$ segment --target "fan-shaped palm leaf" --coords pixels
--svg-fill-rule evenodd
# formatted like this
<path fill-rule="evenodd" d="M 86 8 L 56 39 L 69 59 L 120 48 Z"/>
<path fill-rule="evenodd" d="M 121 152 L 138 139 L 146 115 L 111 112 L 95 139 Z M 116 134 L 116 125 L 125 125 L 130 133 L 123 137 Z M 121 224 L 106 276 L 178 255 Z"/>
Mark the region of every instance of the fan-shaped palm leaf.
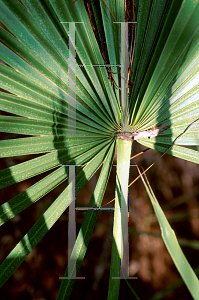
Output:
<path fill-rule="evenodd" d="M 101 165 L 101 172 L 90 205 L 92 207 L 100 207 L 109 177 L 116 146 L 116 134 L 120 129 L 120 94 L 118 88 L 120 76 L 116 73 L 121 69 L 116 66 L 120 63 L 120 44 L 124 45 L 126 41 L 121 39 L 120 26 L 111 22 L 124 22 L 124 1 L 100 0 L 98 7 L 97 30 L 104 27 L 105 47 L 108 59 L 106 63 L 112 65 L 112 82 L 108 78 L 103 51 L 103 47 L 99 47 L 86 11 L 83 1 L 69 1 L 59 0 L 31 1 L 27 0 L 17 1 L 0 0 L 0 19 L 3 25 L 0 29 L 0 57 L 4 64 L 0 64 L 0 77 L 2 92 L 0 92 L 0 109 L 10 114 L 0 116 L 0 132 L 21 134 L 29 137 L 0 141 L 0 156 L 5 157 L 32 154 L 43 154 L 41 156 L 0 171 L 0 184 L 2 188 L 56 168 L 52 173 L 0 207 L 1 225 L 39 199 L 68 178 L 68 165 L 76 165 L 81 170 L 76 179 L 77 194 Z M 198 1 L 187 0 L 181 1 L 154 0 L 146 1 L 138 0 L 134 15 L 138 22 L 133 36 L 136 40 L 135 53 L 129 79 L 133 86 L 129 101 L 129 116 L 126 116 L 130 132 L 136 134 L 163 123 L 168 129 L 153 139 L 140 139 L 139 142 L 164 153 L 171 145 L 169 153 L 180 158 L 199 163 L 199 152 L 180 146 L 199 145 L 198 103 L 199 69 L 199 25 L 198 21 L 199 9 Z M 60 195 L 8 256 L 1 266 L 0 284 L 3 284 L 59 218 L 73 200 L 69 184 Z M 131 141 L 117 139 L 118 153 L 118 163 L 116 197 L 116 207 L 120 208 L 121 193 L 126 201 L 128 193 L 128 175 Z M 77 261 L 76 267 L 78 271 L 86 251 L 89 239 L 96 220 L 97 211 L 88 211 L 76 241 L 77 253 L 72 252 L 71 259 Z M 120 255 L 123 251 L 120 232 L 122 215 L 117 208 L 115 212 L 113 253 L 111 275 L 118 274 L 120 266 Z M 66 271 L 67 280 L 63 281 L 57 299 L 68 299 L 75 280 Z M 119 283 L 110 279 L 109 299 L 116 298 L 119 292 Z M 71 24 L 76 22 L 76 41 L 70 30 Z M 74 50 L 68 54 L 68 39 Z M 76 48 L 76 63 L 71 55 Z"/>

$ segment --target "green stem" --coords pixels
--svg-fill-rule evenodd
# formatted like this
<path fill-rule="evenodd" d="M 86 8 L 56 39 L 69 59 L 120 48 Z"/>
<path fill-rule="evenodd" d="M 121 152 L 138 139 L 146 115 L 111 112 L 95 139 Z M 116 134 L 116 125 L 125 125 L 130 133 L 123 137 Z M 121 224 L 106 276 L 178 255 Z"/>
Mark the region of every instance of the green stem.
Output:
<path fill-rule="evenodd" d="M 112 251 L 111 264 L 109 285 L 108 300 L 117 299 L 119 295 L 120 279 L 112 279 L 116 277 L 120 278 L 120 265 L 124 265 L 125 260 L 124 256 L 124 241 L 126 237 L 128 241 L 128 230 L 125 231 L 126 226 L 128 226 L 128 218 L 127 214 L 128 202 L 128 183 L 129 179 L 130 157 L 131 153 L 132 141 L 130 140 L 117 139 L 117 167 L 116 180 L 115 203 L 114 219 L 113 232 L 113 238 Z"/>

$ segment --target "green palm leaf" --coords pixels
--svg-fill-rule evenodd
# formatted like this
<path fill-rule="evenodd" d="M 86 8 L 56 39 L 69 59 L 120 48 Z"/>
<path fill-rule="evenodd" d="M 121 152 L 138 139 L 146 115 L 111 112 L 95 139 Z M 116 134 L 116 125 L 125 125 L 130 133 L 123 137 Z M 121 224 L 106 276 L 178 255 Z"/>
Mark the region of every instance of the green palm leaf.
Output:
<path fill-rule="evenodd" d="M 198 279 L 196 275 L 190 266 L 179 245 L 176 237 L 174 232 L 170 226 L 152 190 L 148 183 L 144 179 L 139 171 L 141 177 L 146 189 L 152 204 L 159 222 L 162 233 L 162 236 L 166 246 L 178 269 L 180 273 L 192 295 L 194 299 L 199 299 L 198 291 L 199 289 L 199 283 Z"/>
<path fill-rule="evenodd" d="M 144 130 L 162 123 L 170 127 L 161 135 L 150 141 L 150 146 L 157 149 L 161 149 L 157 145 L 165 146 L 165 144 L 171 145 L 178 136 L 193 122 L 198 120 L 198 112 L 199 96 L 198 92 L 199 74 L 199 24 L 198 20 L 199 6 L 198 1 L 172 1 L 172 5 L 168 5 L 168 1 L 159 1 L 157 6 L 153 0 L 153 5 L 151 10 L 145 14 L 143 9 L 138 16 L 138 32 L 142 30 L 142 34 L 138 34 L 137 47 L 141 53 L 138 58 L 138 53 L 136 52 L 134 67 L 134 87 L 131 99 L 131 121 L 132 127 L 136 130 Z M 198 131 L 198 125 L 196 124 L 176 143 L 180 145 L 197 145 L 199 136 Z M 159 4 L 162 8 L 162 13 L 164 16 L 164 23 L 159 10 L 158 16 L 161 20 L 158 28 L 155 24 L 158 6 Z M 145 35 L 143 35 L 144 30 L 139 27 L 144 26 L 139 23 L 139 17 L 143 18 L 143 22 L 148 17 L 151 21 L 145 24 Z M 192 161 L 192 153 L 187 148 L 187 160 Z M 139 141 L 146 145 L 147 141 L 143 139 Z M 175 156 L 182 157 L 181 155 L 175 152 Z"/>

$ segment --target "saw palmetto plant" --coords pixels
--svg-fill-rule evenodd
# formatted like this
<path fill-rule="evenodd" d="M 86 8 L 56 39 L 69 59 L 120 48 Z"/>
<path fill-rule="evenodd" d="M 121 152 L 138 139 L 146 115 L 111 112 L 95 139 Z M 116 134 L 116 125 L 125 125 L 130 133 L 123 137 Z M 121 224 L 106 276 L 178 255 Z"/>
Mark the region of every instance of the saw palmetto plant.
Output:
<path fill-rule="evenodd" d="M 121 270 L 124 260 L 124 233 L 128 200 L 128 188 L 130 157 L 134 139 L 144 146 L 199 164 L 199 153 L 187 146 L 198 146 L 199 139 L 199 2 L 195 0 L 139 0 L 131 1 L 109 0 L 92 1 L 52 0 L 38 1 L 22 0 L 0 0 L 0 57 L 1 61 L 0 68 L 0 131 L 9 134 L 15 134 L 15 138 L 4 139 L 0 141 L 0 158 L 35 154 L 34 158 L 12 166 L 0 171 L 0 187 L 4 188 L 50 170 L 51 172 L 21 193 L 0 206 L 0 221 L 2 225 L 27 208 L 65 181 L 64 190 L 9 254 L 0 266 L 0 285 L 3 285 L 55 223 L 74 201 L 74 181 L 76 181 L 76 195 L 100 168 L 100 174 L 89 205 L 92 209 L 87 211 L 70 257 L 69 264 L 63 279 L 56 299 L 69 299 L 75 280 L 73 276 L 75 267 L 77 276 L 86 252 L 88 245 L 109 179 L 115 153 L 117 148 L 117 163 L 112 251 L 108 299 L 118 299 L 120 283 Z M 163 239 L 176 267 L 194 299 L 199 299 L 199 282 L 183 253 L 173 232 L 145 176 L 146 170 L 138 170 L 138 175 L 142 179 L 152 204 L 160 225 Z M 76 179 L 68 182 L 70 170 L 70 166 L 76 166 Z M 125 20 L 126 4 L 131 12 L 129 20 Z M 125 21 L 132 22 L 125 26 Z"/>

